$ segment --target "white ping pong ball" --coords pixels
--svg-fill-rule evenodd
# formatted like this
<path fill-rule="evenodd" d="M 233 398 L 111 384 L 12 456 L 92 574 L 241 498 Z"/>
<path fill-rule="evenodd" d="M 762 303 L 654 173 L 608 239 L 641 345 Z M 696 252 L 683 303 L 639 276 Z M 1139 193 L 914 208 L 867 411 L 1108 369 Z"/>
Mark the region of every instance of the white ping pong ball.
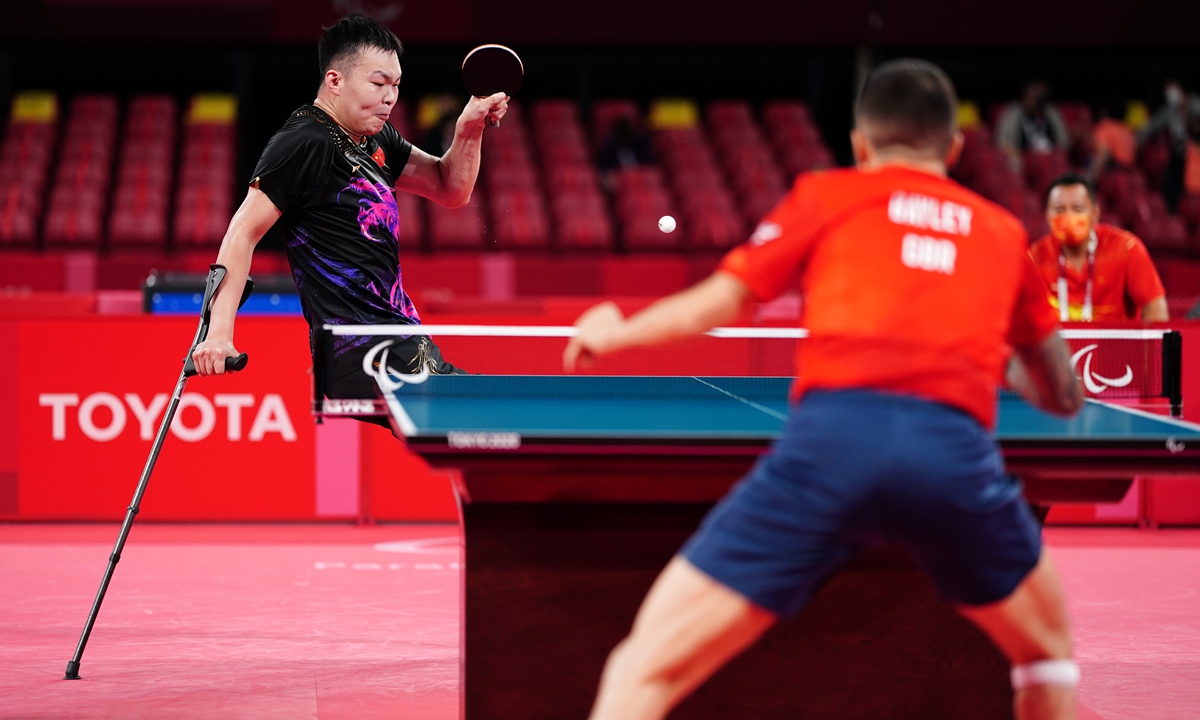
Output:
<path fill-rule="evenodd" d="M 659 229 L 664 233 L 672 233 L 676 228 L 676 221 L 672 216 L 666 215 L 659 218 L 658 225 Z"/>

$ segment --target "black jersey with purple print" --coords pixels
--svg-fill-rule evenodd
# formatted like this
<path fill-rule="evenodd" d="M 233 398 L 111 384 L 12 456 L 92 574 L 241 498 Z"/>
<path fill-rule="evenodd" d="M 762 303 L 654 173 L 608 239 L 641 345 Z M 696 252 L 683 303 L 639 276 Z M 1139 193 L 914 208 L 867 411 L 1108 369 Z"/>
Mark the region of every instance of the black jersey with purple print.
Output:
<path fill-rule="evenodd" d="M 414 305 L 403 289 L 398 240 L 401 227 L 394 191 L 395 180 L 409 160 L 412 146 L 389 124 L 359 145 L 350 142 L 327 115 L 312 105 L 300 107 L 270 140 L 255 169 L 251 185 L 265 193 L 282 214 L 277 223 L 284 235 L 289 262 L 310 332 L 322 324 L 418 324 L 420 320 Z M 332 349 L 336 357 L 366 342 L 369 338 L 340 338 Z"/>

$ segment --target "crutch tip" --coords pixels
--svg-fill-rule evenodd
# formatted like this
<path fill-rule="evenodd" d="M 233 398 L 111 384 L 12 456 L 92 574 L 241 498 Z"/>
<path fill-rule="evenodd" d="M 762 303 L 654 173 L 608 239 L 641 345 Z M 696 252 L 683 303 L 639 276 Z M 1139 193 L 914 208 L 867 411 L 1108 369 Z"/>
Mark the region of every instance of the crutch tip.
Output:
<path fill-rule="evenodd" d="M 66 670 L 63 680 L 76 680 L 80 679 L 80 675 L 77 673 L 80 667 L 80 663 L 75 661 L 68 661 Z"/>

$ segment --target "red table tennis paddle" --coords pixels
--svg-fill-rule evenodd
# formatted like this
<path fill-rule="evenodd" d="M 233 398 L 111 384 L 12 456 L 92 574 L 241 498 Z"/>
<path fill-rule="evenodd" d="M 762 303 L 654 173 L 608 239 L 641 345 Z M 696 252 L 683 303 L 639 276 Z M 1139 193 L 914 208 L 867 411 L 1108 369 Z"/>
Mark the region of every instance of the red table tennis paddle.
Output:
<path fill-rule="evenodd" d="M 470 51 L 464 59 L 462 67 L 463 84 L 467 92 L 476 97 L 485 97 L 501 92 L 512 97 L 521 87 L 524 69 L 521 60 L 514 51 L 507 47 L 495 44 L 481 45 Z M 489 126 L 498 127 L 498 121 L 489 118 Z"/>

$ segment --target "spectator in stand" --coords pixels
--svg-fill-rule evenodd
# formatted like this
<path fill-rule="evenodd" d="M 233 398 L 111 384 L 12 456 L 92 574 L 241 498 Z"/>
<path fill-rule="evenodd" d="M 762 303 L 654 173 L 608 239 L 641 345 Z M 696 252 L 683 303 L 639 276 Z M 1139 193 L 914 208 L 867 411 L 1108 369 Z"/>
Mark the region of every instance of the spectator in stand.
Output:
<path fill-rule="evenodd" d="M 1076 173 L 1068 173 L 1054 180 L 1047 193 L 1046 214 L 1052 233 L 1037 240 L 1029 252 L 1048 288 L 1051 304 L 1059 311 L 1061 321 L 1098 321 L 1140 319 L 1145 322 L 1166 322 L 1169 318 L 1164 287 L 1143 242 L 1130 232 L 1098 222 L 1100 211 L 1093 188 L 1086 178 Z"/>
<path fill-rule="evenodd" d="M 1164 84 L 1164 104 L 1154 114 L 1138 136 L 1138 140 L 1143 143 L 1153 139 L 1161 132 L 1166 132 L 1170 147 L 1170 159 L 1163 178 L 1162 190 L 1165 201 L 1171 212 L 1175 214 L 1184 186 L 1184 180 L 1187 157 L 1190 119 L 1200 117 L 1200 96 L 1186 92 L 1182 83 L 1174 79 L 1167 79 Z"/>
<path fill-rule="evenodd" d="M 1128 170 L 1134 166 L 1136 158 L 1136 135 L 1124 121 L 1126 101 L 1118 98 L 1109 98 L 1100 108 L 1100 120 L 1093 129 L 1093 141 L 1095 152 L 1090 175 L 1095 180 L 1108 169 Z"/>
<path fill-rule="evenodd" d="M 1050 103 L 1050 88 L 1043 80 L 1032 80 L 1025 86 L 1019 102 L 1012 103 L 1001 116 L 996 129 L 996 144 L 1008 157 L 1013 166 L 1019 168 L 1024 153 L 1048 153 L 1058 149 L 1067 150 L 1070 143 L 1070 134 L 1061 113 Z"/>
<path fill-rule="evenodd" d="M 601 170 L 607 172 L 652 163 L 653 159 L 649 136 L 643 131 L 639 131 L 629 118 L 620 118 L 614 125 L 611 133 L 603 145 L 598 158 L 598 165 Z"/>

